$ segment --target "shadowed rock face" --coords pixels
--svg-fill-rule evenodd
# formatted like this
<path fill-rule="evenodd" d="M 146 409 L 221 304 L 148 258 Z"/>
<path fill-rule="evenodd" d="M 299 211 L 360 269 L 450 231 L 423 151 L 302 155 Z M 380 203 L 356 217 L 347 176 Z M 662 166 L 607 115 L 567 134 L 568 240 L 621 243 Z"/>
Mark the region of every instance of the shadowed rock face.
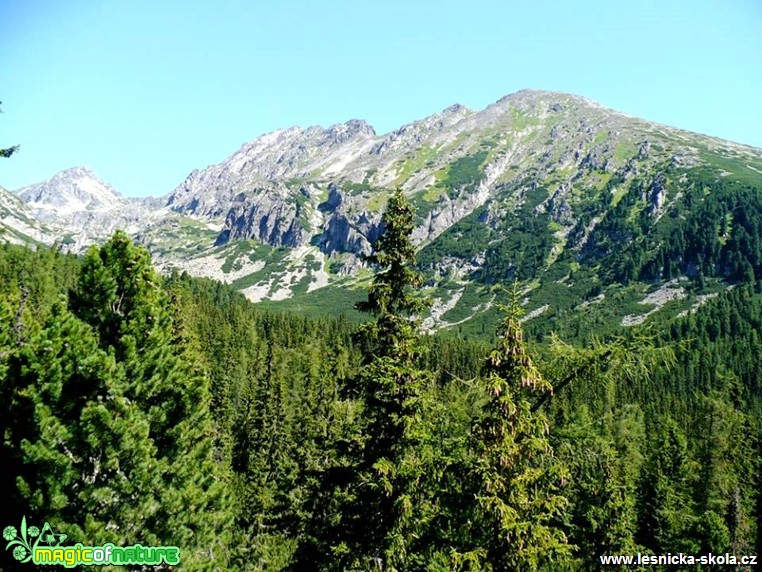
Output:
<path fill-rule="evenodd" d="M 225 220 L 224 227 L 215 244 L 222 245 L 231 240 L 236 240 L 253 238 L 261 242 L 275 246 L 283 246 L 294 247 L 303 245 L 308 241 L 309 235 L 305 226 L 300 220 L 300 204 L 292 202 L 276 189 L 266 189 L 261 192 L 249 193 L 241 193 L 235 197 Z"/>

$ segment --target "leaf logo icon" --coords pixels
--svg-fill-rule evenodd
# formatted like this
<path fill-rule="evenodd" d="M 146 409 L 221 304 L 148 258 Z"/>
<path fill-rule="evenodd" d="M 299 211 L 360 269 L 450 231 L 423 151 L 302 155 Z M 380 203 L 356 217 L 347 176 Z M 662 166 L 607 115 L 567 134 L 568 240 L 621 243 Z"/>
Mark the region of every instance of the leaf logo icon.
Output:
<path fill-rule="evenodd" d="M 3 530 L 3 538 L 8 541 L 6 546 L 6 550 L 13 548 L 12 554 L 15 559 L 23 563 L 30 562 L 35 549 L 39 546 L 46 546 L 51 547 L 60 546 L 67 537 L 67 534 L 55 533 L 50 525 L 46 522 L 41 530 L 36 526 L 31 526 L 27 527 L 26 517 L 24 516 L 21 523 L 20 530 L 18 530 L 13 526 L 6 526 Z"/>

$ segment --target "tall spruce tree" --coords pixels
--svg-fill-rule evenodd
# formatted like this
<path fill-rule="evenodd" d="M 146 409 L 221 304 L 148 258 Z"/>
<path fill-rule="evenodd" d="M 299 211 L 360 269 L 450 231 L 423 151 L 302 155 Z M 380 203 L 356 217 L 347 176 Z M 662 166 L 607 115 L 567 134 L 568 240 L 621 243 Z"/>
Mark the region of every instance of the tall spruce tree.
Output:
<path fill-rule="evenodd" d="M 384 231 L 374 246 L 374 252 L 367 260 L 378 269 L 368 292 L 368 300 L 357 304 L 357 309 L 374 316 L 375 320 L 363 326 L 357 334 L 363 356 L 361 369 L 355 381 L 364 407 L 363 446 L 357 479 L 356 526 L 353 531 L 362 565 L 372 564 L 387 570 L 405 569 L 411 554 L 411 545 L 418 531 L 421 506 L 416 505 L 420 491 L 416 488 L 422 476 L 422 465 L 418 449 L 423 437 L 421 413 L 423 390 L 430 376 L 418 367 L 422 349 L 420 344 L 418 314 L 427 307 L 428 301 L 417 293 L 424 280 L 415 269 L 415 248 L 411 240 L 414 223 L 414 210 L 400 189 L 390 196 L 383 218 Z"/>
<path fill-rule="evenodd" d="M 414 270 L 415 248 L 411 241 L 415 212 L 402 192 L 398 190 L 391 195 L 383 219 L 383 231 L 367 259 L 377 270 L 368 292 L 368 299 L 356 305 L 359 310 L 376 318 L 359 329 L 356 338 L 363 356 L 360 371 L 349 383 L 349 391 L 358 396 L 363 408 L 353 465 L 345 468 L 346 484 L 337 495 L 336 512 L 329 530 L 322 533 L 331 536 L 322 552 L 330 555 L 326 564 L 318 564 L 325 570 L 405 570 L 413 554 L 412 545 L 419 531 L 422 464 L 418 447 L 422 439 L 421 399 L 429 374 L 419 369 L 420 353 L 418 314 L 427 307 L 427 301 L 416 292 L 422 284 L 422 276 Z M 313 551 L 312 558 L 320 559 L 320 555 Z"/>
<path fill-rule="evenodd" d="M 506 313 L 496 346 L 487 358 L 478 381 L 487 400 L 480 418 L 475 421 L 469 446 L 475 461 L 464 490 L 473 495 L 473 513 L 466 543 L 470 555 L 481 559 L 480 569 L 493 571 L 536 570 L 548 563 L 564 559 L 570 551 L 565 534 L 554 524 L 569 504 L 559 491 L 567 478 L 568 471 L 555 456 L 548 439 L 549 425 L 543 412 L 531 411 L 536 398 L 554 389 L 536 368 L 526 350 L 519 315 L 518 292 L 515 286 L 511 306 L 503 309 Z"/>
<path fill-rule="evenodd" d="M 699 426 L 697 460 L 699 464 L 697 490 L 697 507 L 701 513 L 698 539 L 703 551 L 719 553 L 727 551 L 736 553 L 751 552 L 753 548 L 752 536 L 748 531 L 752 528 L 751 519 L 752 507 L 753 499 L 755 464 L 756 436 L 751 420 L 745 413 L 735 408 L 733 394 L 741 393 L 737 380 L 731 378 L 725 395 L 713 390 L 699 401 Z"/>

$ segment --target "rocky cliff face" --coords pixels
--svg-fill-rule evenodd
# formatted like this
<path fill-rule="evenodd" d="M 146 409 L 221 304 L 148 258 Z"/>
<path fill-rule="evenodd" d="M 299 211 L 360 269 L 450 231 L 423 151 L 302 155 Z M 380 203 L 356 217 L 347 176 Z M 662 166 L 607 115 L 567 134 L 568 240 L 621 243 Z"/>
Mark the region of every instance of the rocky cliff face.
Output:
<path fill-rule="evenodd" d="M 240 193 L 232 200 L 224 223 L 224 227 L 215 244 L 218 246 L 227 243 L 231 240 L 240 240 L 252 238 L 260 242 L 274 246 L 296 247 L 305 244 L 309 238 L 309 224 L 305 221 L 304 202 L 293 200 L 288 188 L 272 186 Z M 309 198 L 308 190 L 302 189 L 298 192 Z"/>
<path fill-rule="evenodd" d="M 343 162 L 368 150 L 375 136 L 373 129 L 363 121 L 351 120 L 344 124 L 335 125 L 327 129 L 312 127 L 305 129 L 295 127 L 266 134 L 244 145 L 230 157 L 221 163 L 200 171 L 194 171 L 168 196 L 167 205 L 178 212 L 208 217 L 226 217 L 227 209 L 240 193 L 268 183 L 306 178 L 314 172 L 340 172 Z"/>

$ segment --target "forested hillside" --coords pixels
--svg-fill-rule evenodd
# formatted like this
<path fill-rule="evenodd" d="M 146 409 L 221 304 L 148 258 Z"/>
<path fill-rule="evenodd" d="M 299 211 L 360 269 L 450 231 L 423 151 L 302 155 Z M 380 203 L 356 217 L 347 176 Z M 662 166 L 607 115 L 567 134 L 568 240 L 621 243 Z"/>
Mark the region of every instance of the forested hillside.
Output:
<path fill-rule="evenodd" d="M 762 554 L 762 380 L 762 277 L 760 270 L 758 192 L 718 192 L 660 227 L 663 238 L 651 244 L 634 217 L 615 216 L 640 200 L 633 186 L 585 244 L 611 273 L 604 285 L 690 272 L 694 280 L 726 280 L 728 285 L 685 316 L 617 330 L 602 316 L 568 313 L 541 327 L 522 322 L 522 287 L 493 289 L 501 308 L 495 336 L 422 335 L 419 317 L 428 305 L 411 242 L 416 214 L 402 193 L 391 194 L 370 262 L 374 273 L 357 318 L 342 315 L 353 308 L 336 308 L 332 317 L 316 318 L 259 309 L 226 284 L 176 273 L 163 277 L 152 268 L 149 254 L 121 232 L 80 259 L 53 249 L 31 249 L 6 244 L 0 247 L 0 381 L 2 385 L 2 491 L 7 497 L 4 524 L 47 521 L 74 542 L 180 546 L 182 570 L 367 570 L 578 571 L 600 569 L 601 554 Z M 718 213 L 736 230 L 723 240 L 683 244 Z M 10 551 L 3 554 L 3 570 L 20 568 Z M 697 566 L 642 569 L 723 569 Z"/>

